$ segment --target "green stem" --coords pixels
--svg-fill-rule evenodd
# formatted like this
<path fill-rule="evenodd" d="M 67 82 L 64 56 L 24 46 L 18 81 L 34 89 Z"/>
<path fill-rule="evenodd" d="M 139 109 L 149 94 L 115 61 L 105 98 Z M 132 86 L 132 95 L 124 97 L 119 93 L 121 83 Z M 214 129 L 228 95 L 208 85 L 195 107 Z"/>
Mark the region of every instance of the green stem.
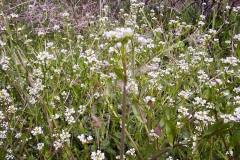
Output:
<path fill-rule="evenodd" d="M 123 83 L 123 87 L 122 104 L 122 123 L 121 138 L 120 155 L 120 159 L 122 160 L 124 159 L 123 154 L 124 156 L 124 149 L 125 133 L 125 123 L 126 107 L 126 97 L 127 93 L 126 89 L 127 83 L 127 70 L 126 61 L 125 52 L 124 43 L 122 43 L 121 51 L 122 55 L 122 60 L 124 76 Z"/>
<path fill-rule="evenodd" d="M 132 47 L 133 47 L 132 50 L 132 65 L 131 63 L 132 67 L 132 78 L 135 78 L 135 59 L 134 46 L 133 42 L 131 39 Z"/>

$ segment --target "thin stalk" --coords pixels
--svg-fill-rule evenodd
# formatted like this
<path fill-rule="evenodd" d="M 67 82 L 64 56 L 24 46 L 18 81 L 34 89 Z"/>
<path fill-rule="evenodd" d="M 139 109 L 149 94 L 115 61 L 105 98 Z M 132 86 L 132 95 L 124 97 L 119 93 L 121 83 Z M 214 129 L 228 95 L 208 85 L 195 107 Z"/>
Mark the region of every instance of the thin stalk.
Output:
<path fill-rule="evenodd" d="M 121 138 L 120 155 L 120 159 L 123 160 L 124 150 L 125 133 L 125 125 L 126 109 L 126 97 L 127 93 L 126 89 L 127 83 L 127 69 L 126 62 L 125 51 L 124 44 L 122 44 L 121 50 L 122 56 L 122 60 L 124 76 L 123 83 L 123 87 L 122 104 L 122 121 Z"/>
<path fill-rule="evenodd" d="M 135 53 L 134 49 L 134 45 L 132 40 L 131 39 L 132 47 L 133 47 L 132 50 L 132 64 L 131 62 L 132 68 L 132 78 L 135 78 L 135 55 L 134 51 Z"/>
<path fill-rule="evenodd" d="M 144 159 L 142 155 L 134 141 L 131 136 L 125 128 L 125 130 L 126 134 L 133 145 L 135 149 L 138 154 L 139 159 L 142 160 Z"/>

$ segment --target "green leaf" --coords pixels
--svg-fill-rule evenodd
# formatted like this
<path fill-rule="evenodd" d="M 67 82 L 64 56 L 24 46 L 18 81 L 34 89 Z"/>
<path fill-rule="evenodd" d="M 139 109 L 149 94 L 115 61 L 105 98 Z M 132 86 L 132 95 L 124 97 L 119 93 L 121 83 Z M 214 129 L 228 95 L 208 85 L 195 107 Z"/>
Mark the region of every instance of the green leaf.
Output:
<path fill-rule="evenodd" d="M 240 134 L 240 130 L 234 130 L 233 133 L 230 138 L 230 145 L 233 147 L 238 146 L 240 143 L 240 136 L 239 136 Z"/>
<path fill-rule="evenodd" d="M 146 154 L 145 157 L 149 157 L 153 154 L 155 150 L 153 146 L 154 145 L 152 145 L 148 143 L 147 145 L 146 143 L 146 148 L 144 148 L 144 153 Z"/>
<path fill-rule="evenodd" d="M 211 133 L 219 129 L 221 129 L 219 128 L 223 125 L 223 121 L 219 121 L 214 124 L 208 127 L 208 129 L 205 133 L 206 135 Z"/>
<path fill-rule="evenodd" d="M 113 70 L 117 76 L 120 80 L 123 80 L 124 78 L 123 70 L 118 68 L 113 68 Z"/>
<path fill-rule="evenodd" d="M 141 90 L 140 98 L 141 97 L 142 97 L 145 92 L 146 92 L 148 88 L 151 83 L 149 82 L 148 82 L 144 84 Z"/>
<path fill-rule="evenodd" d="M 206 131 L 204 136 L 208 136 L 206 137 L 216 135 L 220 133 L 224 132 L 232 125 L 229 123 L 224 123 L 222 119 L 221 121 L 219 121 L 214 124 L 210 126 L 209 127 L 207 131 Z"/>
<path fill-rule="evenodd" d="M 240 59 L 240 41 L 238 41 L 237 47 L 235 53 L 236 51 L 238 59 Z"/>
<path fill-rule="evenodd" d="M 133 105 L 132 108 L 134 114 L 137 119 L 142 123 L 143 123 L 143 122 L 137 110 L 135 105 Z"/>
<path fill-rule="evenodd" d="M 172 121 L 168 120 L 166 120 L 166 132 L 168 141 L 171 146 L 173 146 L 174 139 L 175 135 L 175 126 Z"/>
<path fill-rule="evenodd" d="M 106 147 L 106 152 L 112 155 L 116 155 L 116 151 L 109 147 L 107 149 Z"/>
<path fill-rule="evenodd" d="M 104 149 L 108 148 L 110 144 L 111 143 L 107 140 L 103 140 L 101 143 L 101 148 Z"/>

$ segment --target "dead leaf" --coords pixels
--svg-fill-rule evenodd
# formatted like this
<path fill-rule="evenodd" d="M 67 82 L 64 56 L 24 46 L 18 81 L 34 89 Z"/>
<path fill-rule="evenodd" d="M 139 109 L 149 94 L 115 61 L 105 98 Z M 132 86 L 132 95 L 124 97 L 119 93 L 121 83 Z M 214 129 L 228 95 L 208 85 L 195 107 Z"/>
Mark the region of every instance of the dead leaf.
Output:
<path fill-rule="evenodd" d="M 147 103 L 147 104 L 152 110 L 154 107 L 154 102 L 151 100 L 150 99 Z"/>
<path fill-rule="evenodd" d="M 154 133 L 158 135 L 159 136 L 163 135 L 162 134 L 162 129 L 160 125 L 159 125 L 154 129 Z"/>
<path fill-rule="evenodd" d="M 92 124 L 94 127 L 101 128 L 102 124 L 102 121 L 98 118 L 96 116 L 92 115 Z"/>

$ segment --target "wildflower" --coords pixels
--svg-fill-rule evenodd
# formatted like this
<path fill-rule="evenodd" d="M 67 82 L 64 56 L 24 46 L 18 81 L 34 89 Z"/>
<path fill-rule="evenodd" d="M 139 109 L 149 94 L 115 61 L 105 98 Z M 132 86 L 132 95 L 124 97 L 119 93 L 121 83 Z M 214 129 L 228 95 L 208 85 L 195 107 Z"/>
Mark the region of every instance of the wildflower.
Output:
<path fill-rule="evenodd" d="M 226 57 L 225 59 L 221 59 L 222 62 L 225 63 L 229 64 L 233 66 L 237 66 L 239 62 L 239 60 L 235 57 L 231 56 L 233 57 Z"/>
<path fill-rule="evenodd" d="M 205 23 L 203 21 L 199 21 L 198 24 L 198 25 L 203 26 Z"/>
<path fill-rule="evenodd" d="M 20 16 L 17 14 L 13 13 L 9 15 L 11 16 L 9 17 L 14 18 L 18 18 Z"/>
<path fill-rule="evenodd" d="M 178 95 L 182 97 L 187 100 L 187 99 L 194 93 L 189 90 L 186 91 L 181 91 Z"/>
<path fill-rule="evenodd" d="M 17 108 L 12 105 L 10 106 L 9 106 L 7 111 L 9 112 L 7 113 L 15 113 L 17 110 Z"/>
<path fill-rule="evenodd" d="M 115 159 L 120 159 L 120 155 L 119 155 L 115 157 L 117 158 Z M 126 159 L 126 157 L 127 156 L 123 155 L 123 159 Z"/>
<path fill-rule="evenodd" d="M 205 15 L 200 15 L 200 19 L 204 20 L 206 17 Z"/>
<path fill-rule="evenodd" d="M 54 141 L 53 145 L 55 148 L 55 150 L 57 150 L 62 147 L 62 142 L 59 140 L 55 141 Z"/>
<path fill-rule="evenodd" d="M 1 60 L 0 61 L 0 65 L 1 65 L 3 70 L 7 70 L 9 67 L 9 62 L 10 58 L 6 56 L 3 56 Z"/>
<path fill-rule="evenodd" d="M 22 133 L 17 133 L 15 136 L 15 138 L 20 138 L 22 135 Z"/>
<path fill-rule="evenodd" d="M 30 132 L 35 136 L 41 134 L 43 134 L 42 127 L 36 127 Z"/>
<path fill-rule="evenodd" d="M 59 30 L 60 28 L 60 26 L 58 25 L 54 25 L 53 28 L 55 30 Z"/>
<path fill-rule="evenodd" d="M 7 130 L 3 130 L 5 131 L 0 131 L 0 139 L 6 139 L 6 136 Z"/>
<path fill-rule="evenodd" d="M 71 135 L 71 134 L 68 133 L 70 132 L 65 132 L 63 129 L 61 135 L 60 133 L 61 142 L 68 142 Z"/>
<path fill-rule="evenodd" d="M 94 160 L 103 160 L 105 157 L 103 152 L 102 154 L 100 150 L 97 150 L 97 152 L 92 152 L 91 155 L 91 159 Z"/>
<path fill-rule="evenodd" d="M 85 112 L 86 108 L 86 106 L 82 105 L 80 105 L 79 108 L 78 112 L 79 114 L 83 114 Z"/>
<path fill-rule="evenodd" d="M 193 103 L 194 105 L 198 105 L 203 106 L 207 103 L 207 101 L 199 97 L 194 98 L 195 101 Z"/>
<path fill-rule="evenodd" d="M 39 35 L 37 36 L 42 36 L 46 34 L 44 31 L 40 30 L 39 30 L 37 34 Z"/>
<path fill-rule="evenodd" d="M 165 160 L 172 160 L 174 159 L 170 156 Z"/>
<path fill-rule="evenodd" d="M 43 146 L 44 148 L 44 143 L 38 143 L 37 145 L 37 149 L 40 150 L 42 150 Z"/>
<path fill-rule="evenodd" d="M 232 151 L 228 151 L 227 150 L 226 155 L 230 155 L 233 156 L 233 151 L 231 150 Z"/>
<path fill-rule="evenodd" d="M 67 108 L 66 109 L 64 115 L 66 116 L 70 116 L 70 115 L 75 113 L 75 111 L 72 107 L 71 109 Z"/>
<path fill-rule="evenodd" d="M 113 31 L 105 32 L 104 35 L 105 35 L 107 39 L 111 40 L 113 39 L 120 40 L 126 38 L 132 37 L 133 33 L 133 30 L 130 28 L 117 28 Z"/>
<path fill-rule="evenodd" d="M 158 136 L 153 129 L 152 129 L 149 134 L 150 138 L 151 136 L 151 141 L 153 141 L 159 138 L 159 134 Z"/>
<path fill-rule="evenodd" d="M 182 113 L 184 117 L 189 116 L 188 109 L 183 107 L 184 106 L 180 106 L 180 109 L 179 107 L 178 112 Z"/>
<path fill-rule="evenodd" d="M 93 137 L 91 135 L 87 136 L 88 135 L 81 134 L 81 135 L 77 137 L 82 143 L 82 144 L 86 144 L 90 143 L 93 139 Z"/>
<path fill-rule="evenodd" d="M 138 44 L 139 43 L 142 45 L 146 45 L 148 42 L 148 40 L 142 37 L 138 37 L 137 42 L 138 40 Z"/>
<path fill-rule="evenodd" d="M 69 13 L 67 12 L 65 12 L 61 14 L 63 17 L 68 17 L 69 15 Z"/>
<path fill-rule="evenodd" d="M 6 157 L 7 160 L 14 159 L 14 156 L 10 154 L 7 154 Z"/>
<path fill-rule="evenodd" d="M 199 120 L 201 121 L 208 120 L 208 115 L 207 117 L 208 112 L 206 111 L 198 111 L 200 112 L 195 112 L 194 117 L 195 117 Z"/>
<path fill-rule="evenodd" d="M 7 43 L 0 40 L 0 46 L 5 46 L 6 44 Z"/>
<path fill-rule="evenodd" d="M 0 120 L 3 120 L 5 117 L 2 111 L 0 111 Z"/>
<path fill-rule="evenodd" d="M 133 148 L 129 150 L 125 153 L 133 157 L 136 157 L 135 150 L 134 148 Z"/>
<path fill-rule="evenodd" d="M 231 7 L 227 5 L 226 7 L 226 11 L 227 10 L 231 9 Z"/>

